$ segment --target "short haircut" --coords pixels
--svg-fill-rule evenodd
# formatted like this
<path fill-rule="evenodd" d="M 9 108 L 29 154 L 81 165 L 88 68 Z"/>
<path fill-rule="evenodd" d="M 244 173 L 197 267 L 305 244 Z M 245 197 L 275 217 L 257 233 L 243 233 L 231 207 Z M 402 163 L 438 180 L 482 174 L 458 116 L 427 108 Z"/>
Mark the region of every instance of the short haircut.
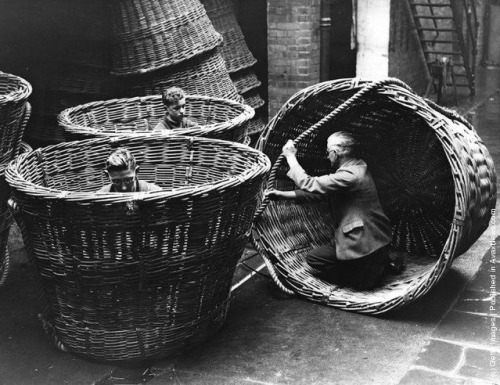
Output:
<path fill-rule="evenodd" d="M 136 170 L 136 161 L 132 153 L 128 150 L 124 148 L 118 148 L 110 155 L 106 162 L 106 171 Z"/>
<path fill-rule="evenodd" d="M 344 131 L 338 131 L 329 136 L 327 142 L 328 144 L 332 139 L 336 139 L 337 143 L 336 142 L 337 146 L 342 147 L 342 152 L 338 155 L 347 156 L 357 156 L 357 149 L 358 143 L 353 135 Z"/>
<path fill-rule="evenodd" d="M 162 91 L 162 100 L 164 105 L 169 106 L 182 99 L 185 98 L 186 94 L 185 94 L 184 90 L 178 87 L 171 87 L 167 89 Z"/>

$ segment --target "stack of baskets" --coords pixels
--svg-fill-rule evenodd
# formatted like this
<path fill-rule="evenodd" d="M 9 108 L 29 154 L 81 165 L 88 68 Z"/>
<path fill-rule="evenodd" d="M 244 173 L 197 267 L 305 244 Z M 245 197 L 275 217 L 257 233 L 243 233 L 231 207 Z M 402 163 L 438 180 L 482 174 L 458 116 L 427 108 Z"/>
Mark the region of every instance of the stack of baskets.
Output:
<path fill-rule="evenodd" d="M 375 314 L 386 312 L 412 302 L 429 291 L 449 269 L 454 258 L 465 252 L 478 238 L 487 227 L 496 201 L 496 176 L 493 162 L 486 148 L 471 125 L 456 113 L 442 108 L 417 96 L 401 81 L 390 79 L 374 83 L 357 79 L 343 79 L 318 84 L 302 90 L 291 97 L 269 124 L 257 144 L 271 159 L 273 165 L 268 187 L 283 190 L 295 189 L 294 183 L 285 175 L 288 169 L 281 154 L 282 147 L 288 139 L 293 139 L 298 149 L 298 158 L 308 174 L 315 176 L 330 173 L 331 169 L 325 154 L 327 137 L 337 131 L 348 131 L 358 139 L 363 156 L 374 178 L 382 205 L 392 224 L 393 232 L 392 248 L 409 253 L 404 272 L 399 275 L 388 275 L 383 285 L 371 291 L 362 292 L 329 283 L 315 276 L 304 259 L 309 249 L 332 242 L 332 218 L 327 202 L 302 204 L 286 202 L 264 202 L 256 217 L 254 242 L 269 263 L 269 268 L 279 286 L 288 293 L 296 293 L 310 300 L 352 311 Z"/>
<path fill-rule="evenodd" d="M 110 35 L 107 20 L 108 7 L 104 6 L 100 0 L 69 2 L 61 0 L 53 0 L 50 9 L 50 17 L 47 17 L 47 5 L 30 4 L 31 17 L 35 19 L 34 25 L 44 26 L 37 32 L 48 40 L 58 42 L 49 46 L 42 44 L 48 51 L 41 54 L 31 75 L 35 91 L 33 97 L 33 117 L 26 131 L 26 140 L 35 146 L 40 146 L 64 141 L 64 134 L 57 125 L 57 116 L 63 109 L 94 100 L 110 98 L 115 92 L 110 71 L 109 39 Z"/>
<path fill-rule="evenodd" d="M 240 27 L 237 22 L 233 7 L 232 0 L 202 0 L 208 16 L 212 22 L 215 28 L 223 37 L 223 43 L 221 47 L 221 52 L 226 64 L 230 76 L 238 91 L 243 98 L 245 103 L 249 105 L 256 110 L 255 118 L 249 123 L 248 134 L 256 136 L 265 128 L 265 113 L 262 108 L 265 102 L 260 95 L 258 89 L 261 84 L 257 77 L 253 68 L 257 61 L 249 50 Z"/>
<path fill-rule="evenodd" d="M 11 214 L 7 207 L 7 201 L 9 197 L 9 189 L 4 178 L 4 173 L 8 163 L 17 155 L 21 148 L 21 140 L 26 125 L 29 119 L 31 110 L 30 105 L 27 100 L 32 91 L 32 87 L 26 80 L 14 75 L 0 72 L 0 286 L 4 283 L 8 272 L 9 260 L 7 249 L 7 242 L 12 219 Z"/>
<path fill-rule="evenodd" d="M 11 206 L 21 227 L 29 259 L 36 265 L 43 302 L 42 322 L 60 348 L 90 358 L 109 361 L 144 360 L 174 354 L 194 346 L 217 331 L 224 322 L 228 310 L 231 282 L 235 267 L 247 243 L 254 213 L 260 203 L 270 163 L 264 154 L 241 144 L 211 139 L 179 136 L 141 136 L 132 138 L 101 138 L 53 145 L 22 155 L 9 165 L 5 176 L 12 190 Z M 107 156 L 118 147 L 126 147 L 134 154 L 140 168 L 139 178 L 162 186 L 162 191 L 143 193 L 95 193 L 107 180 L 102 170 Z"/>
<path fill-rule="evenodd" d="M 118 76 L 122 96 L 130 96 L 160 94 L 163 89 L 173 86 L 182 87 L 188 94 L 204 95 L 240 101 L 240 97 L 230 78 L 222 58 L 217 48 L 222 42 L 222 36 L 215 31 L 201 3 L 197 0 L 150 1 L 146 0 L 113 0 L 112 9 L 114 38 L 113 43 L 113 74 Z"/>

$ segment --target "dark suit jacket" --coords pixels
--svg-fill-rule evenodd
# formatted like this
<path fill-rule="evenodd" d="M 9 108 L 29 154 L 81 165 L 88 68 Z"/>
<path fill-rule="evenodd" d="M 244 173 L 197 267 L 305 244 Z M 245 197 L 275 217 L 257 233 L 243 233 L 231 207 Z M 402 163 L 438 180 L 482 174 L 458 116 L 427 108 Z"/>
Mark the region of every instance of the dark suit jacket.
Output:
<path fill-rule="evenodd" d="M 331 203 L 337 259 L 342 260 L 350 260 L 360 258 L 374 252 L 390 243 L 392 236 L 392 232 L 389 220 L 384 213 L 380 204 L 375 184 L 366 164 L 363 160 L 352 159 L 347 161 L 334 173 L 317 177 L 312 177 L 306 174 L 302 167 L 298 165 L 291 168 L 288 175 L 301 190 L 297 190 L 297 198 L 303 200 L 314 200 L 321 199 L 327 196 Z"/>

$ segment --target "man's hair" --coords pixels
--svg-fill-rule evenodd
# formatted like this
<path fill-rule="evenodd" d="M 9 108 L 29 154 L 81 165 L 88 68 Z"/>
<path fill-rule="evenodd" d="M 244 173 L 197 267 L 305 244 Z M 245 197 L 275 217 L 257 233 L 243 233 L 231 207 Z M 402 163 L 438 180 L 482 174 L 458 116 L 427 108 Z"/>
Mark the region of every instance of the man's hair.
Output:
<path fill-rule="evenodd" d="M 132 153 L 128 150 L 124 148 L 118 148 L 110 155 L 106 162 L 106 167 L 107 171 L 135 170 L 136 168 L 136 162 L 134 157 Z"/>
<path fill-rule="evenodd" d="M 327 142 L 328 144 L 332 139 L 336 139 L 337 145 L 342 148 L 342 152 L 338 154 L 341 156 L 348 156 L 357 157 L 357 149 L 358 143 L 352 134 L 342 131 L 338 131 L 329 136 Z"/>
<path fill-rule="evenodd" d="M 178 87 L 172 87 L 162 91 L 162 100 L 164 105 L 169 106 L 178 101 L 186 97 L 185 91 Z"/>

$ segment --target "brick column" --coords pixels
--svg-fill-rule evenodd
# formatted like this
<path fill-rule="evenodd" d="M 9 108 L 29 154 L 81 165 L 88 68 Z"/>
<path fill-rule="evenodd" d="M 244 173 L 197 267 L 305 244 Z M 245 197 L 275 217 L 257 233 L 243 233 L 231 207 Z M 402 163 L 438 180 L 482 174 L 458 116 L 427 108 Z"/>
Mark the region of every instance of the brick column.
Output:
<path fill-rule="evenodd" d="M 267 4 L 268 10 L 268 65 L 269 117 L 274 116 L 285 102 L 296 92 L 306 87 L 319 82 L 320 58 L 319 28 L 320 12 L 320 0 L 313 0 L 306 2 L 299 0 L 268 0 Z"/>

